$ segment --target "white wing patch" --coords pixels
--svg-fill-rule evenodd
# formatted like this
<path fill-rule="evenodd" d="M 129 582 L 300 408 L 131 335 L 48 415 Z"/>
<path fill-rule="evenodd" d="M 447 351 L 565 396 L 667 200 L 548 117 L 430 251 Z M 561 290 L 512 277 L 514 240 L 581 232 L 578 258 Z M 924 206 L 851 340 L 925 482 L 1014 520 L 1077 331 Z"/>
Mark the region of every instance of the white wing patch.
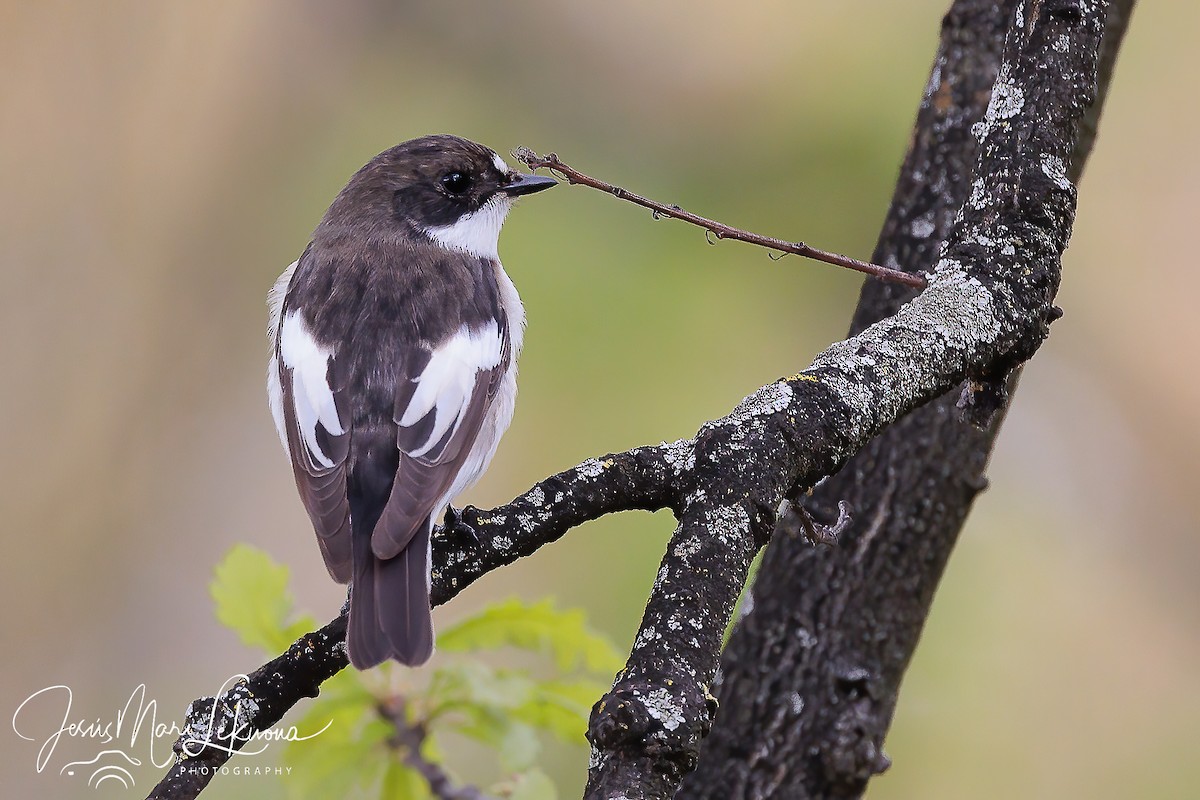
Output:
<path fill-rule="evenodd" d="M 502 225 L 512 205 L 512 198 L 502 193 L 497 193 L 475 211 L 465 215 L 452 224 L 426 228 L 425 233 L 445 248 L 464 252 L 478 257 L 498 260 L 498 239 Z"/>
<path fill-rule="evenodd" d="M 268 336 L 271 346 L 271 353 L 268 364 L 267 379 L 269 407 L 280 439 L 286 453 L 288 449 L 282 402 L 282 392 L 277 359 L 275 353 L 275 345 L 283 303 L 293 275 L 298 263 L 298 259 L 287 267 L 268 292 L 267 301 L 269 311 Z"/>
<path fill-rule="evenodd" d="M 410 427 L 419 423 L 430 411 L 434 411 L 434 425 L 424 444 L 408 453 L 411 457 L 419 457 L 425 454 L 445 436 L 452 426 L 457 426 L 470 405 L 478 373 L 496 367 L 502 359 L 503 339 L 495 320 L 474 331 L 464 325 L 435 351 L 419 377 L 415 380 L 417 387 L 397 424 L 403 427 Z"/>
<path fill-rule="evenodd" d="M 333 351 L 318 344 L 309 331 L 300 312 L 292 311 L 285 316 L 279 331 L 279 353 L 284 366 L 292 370 L 292 400 L 301 436 L 315 464 L 331 469 L 335 465 L 321 449 L 317 439 L 316 425 L 320 424 L 330 434 L 336 436 L 345 432 L 339 419 L 332 391 L 327 379 L 328 367 Z"/>

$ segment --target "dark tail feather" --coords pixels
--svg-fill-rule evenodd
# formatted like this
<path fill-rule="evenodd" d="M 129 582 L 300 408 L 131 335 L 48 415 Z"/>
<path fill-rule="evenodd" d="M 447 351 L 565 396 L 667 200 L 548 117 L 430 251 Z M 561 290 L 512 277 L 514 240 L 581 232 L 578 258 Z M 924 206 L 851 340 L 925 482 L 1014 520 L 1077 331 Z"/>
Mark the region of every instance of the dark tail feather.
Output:
<path fill-rule="evenodd" d="M 364 670 L 380 664 L 389 657 L 388 642 L 379 625 L 375 591 L 375 559 L 371 551 L 369 537 L 361 536 L 355 530 L 353 546 L 353 579 L 351 587 L 350 608 L 347 632 L 347 644 L 349 660 L 357 669 Z"/>
<path fill-rule="evenodd" d="M 407 547 L 393 559 L 381 560 L 374 556 L 369 535 L 375 520 L 371 519 L 366 533 L 356 525 L 353 534 L 353 579 L 347 635 L 348 656 L 357 669 L 367 669 L 392 658 L 410 666 L 421 665 L 431 657 L 433 649 L 433 632 L 429 593 L 430 533 L 428 524 L 422 525 Z"/>
<path fill-rule="evenodd" d="M 379 626 L 390 645 L 390 656 L 407 665 L 415 666 L 425 663 L 433 653 L 434 637 L 430 600 L 430 526 L 426 523 L 420 525 L 417 533 L 401 553 L 392 559 L 375 561 L 374 601 L 378 612 Z"/>

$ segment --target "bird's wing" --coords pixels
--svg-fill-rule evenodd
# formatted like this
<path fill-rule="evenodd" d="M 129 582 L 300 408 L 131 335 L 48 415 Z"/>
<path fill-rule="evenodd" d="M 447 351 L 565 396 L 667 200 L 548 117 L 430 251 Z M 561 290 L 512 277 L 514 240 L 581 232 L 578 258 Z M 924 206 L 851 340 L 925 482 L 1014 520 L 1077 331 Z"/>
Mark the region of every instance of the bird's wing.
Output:
<path fill-rule="evenodd" d="M 338 363 L 330 349 L 323 347 L 314 339 L 300 312 L 285 309 L 278 327 L 272 366 L 278 379 L 279 398 L 277 423 L 281 425 L 299 493 L 316 531 L 326 566 L 335 580 L 345 584 L 352 578 L 350 525 L 346 486 L 346 465 L 350 438 L 346 423 L 349 417 L 345 383 L 338 375 Z"/>
<path fill-rule="evenodd" d="M 372 549 L 377 558 L 391 559 L 400 553 L 432 514 L 438 513 L 451 499 L 451 493 L 462 470 L 475 470 L 479 466 L 468 463 L 475 441 L 511 356 L 508 329 L 503 319 L 494 319 L 482 324 L 462 326 L 433 349 L 411 349 L 397 387 L 394 416 L 397 427 L 397 445 L 400 452 L 399 465 L 388 501 L 372 535 Z"/>

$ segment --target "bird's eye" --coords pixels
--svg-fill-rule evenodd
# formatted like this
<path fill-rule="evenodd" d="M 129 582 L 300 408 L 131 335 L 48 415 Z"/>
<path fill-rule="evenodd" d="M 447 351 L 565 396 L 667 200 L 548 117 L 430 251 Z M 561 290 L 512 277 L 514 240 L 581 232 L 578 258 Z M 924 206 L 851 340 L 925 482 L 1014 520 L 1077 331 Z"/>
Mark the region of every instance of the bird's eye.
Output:
<path fill-rule="evenodd" d="M 441 184 L 449 193 L 458 195 L 463 194 L 471 187 L 472 181 L 469 175 L 455 171 L 446 174 L 441 177 Z"/>

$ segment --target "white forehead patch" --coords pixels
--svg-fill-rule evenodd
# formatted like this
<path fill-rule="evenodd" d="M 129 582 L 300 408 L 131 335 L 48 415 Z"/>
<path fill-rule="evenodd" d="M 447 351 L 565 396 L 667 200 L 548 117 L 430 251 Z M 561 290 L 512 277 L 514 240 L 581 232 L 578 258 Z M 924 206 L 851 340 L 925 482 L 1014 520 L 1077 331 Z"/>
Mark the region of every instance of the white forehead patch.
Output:
<path fill-rule="evenodd" d="M 512 170 L 503 159 L 497 154 L 493 152 L 492 157 L 495 167 L 503 174 L 507 174 Z"/>

